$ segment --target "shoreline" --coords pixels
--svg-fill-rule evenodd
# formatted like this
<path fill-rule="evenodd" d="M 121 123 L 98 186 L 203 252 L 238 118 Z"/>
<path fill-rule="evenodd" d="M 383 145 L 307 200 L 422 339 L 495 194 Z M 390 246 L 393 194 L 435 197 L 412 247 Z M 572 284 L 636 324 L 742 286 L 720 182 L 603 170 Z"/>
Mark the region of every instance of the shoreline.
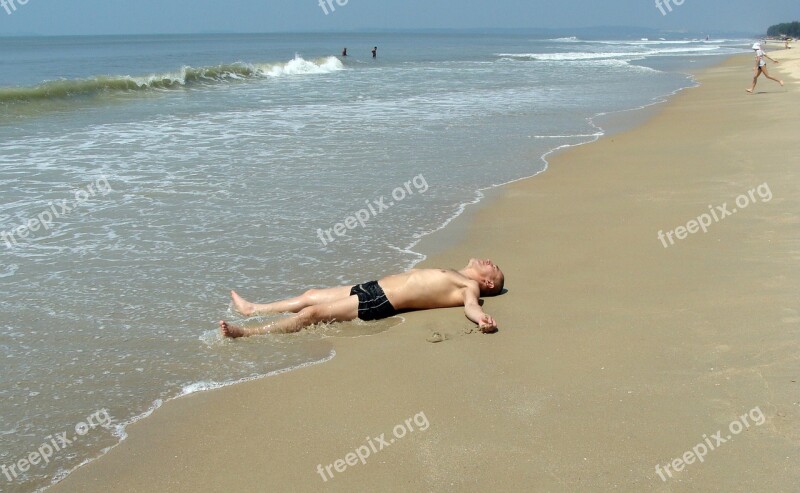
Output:
<path fill-rule="evenodd" d="M 658 97 L 646 105 L 608 112 L 601 112 L 585 118 L 586 122 L 598 131 L 593 134 L 577 135 L 569 137 L 587 137 L 592 139 L 575 144 L 565 144 L 549 150 L 533 161 L 543 161 L 545 168 L 530 175 L 475 190 L 473 200 L 460 203 L 458 211 L 448 218 L 438 227 L 425 233 L 407 246 L 400 249 L 422 258 L 411 262 L 407 269 L 414 268 L 430 256 L 441 252 L 454 245 L 450 239 L 445 246 L 430 246 L 427 253 L 412 250 L 427 238 L 449 227 L 454 228 L 460 226 L 464 229 L 468 227 L 470 214 L 488 206 L 485 202 L 496 196 L 501 195 L 504 188 L 517 182 L 532 179 L 548 171 L 551 160 L 563 153 L 579 147 L 594 143 L 601 139 L 631 130 L 657 115 L 659 105 L 669 104 L 670 100 L 678 94 L 699 85 L 694 74 L 679 72 L 685 75 L 690 84 Z M 717 63 L 722 63 L 737 55 L 719 56 L 723 58 Z M 606 119 L 606 126 L 601 125 L 596 121 Z M 456 231 L 456 236 L 462 236 L 464 231 Z M 620 115 L 631 114 L 627 118 Z M 459 219 L 466 215 L 464 220 Z M 465 222 L 468 224 L 458 225 Z"/>
<path fill-rule="evenodd" d="M 225 399 L 222 395 L 223 392 L 228 394 L 228 397 L 232 397 L 241 404 L 250 407 L 254 407 L 245 403 L 248 399 L 255 396 L 248 394 L 251 390 L 254 394 L 263 395 L 260 391 L 280 389 L 291 392 L 288 381 L 304 386 L 310 383 L 307 379 L 322 377 L 323 380 L 327 380 L 324 376 L 324 371 L 319 368 L 306 369 L 296 370 L 287 373 L 286 378 L 292 375 L 296 375 L 291 378 L 273 379 L 260 379 L 254 382 L 250 382 L 239 385 L 229 386 L 212 393 L 196 393 L 185 397 L 185 399 L 175 399 L 175 405 L 167 406 L 162 407 L 151 419 L 160 421 L 160 423 L 146 424 L 134 426 L 136 432 L 142 435 L 134 441 L 133 437 L 126 441 L 121 443 L 119 449 L 123 448 L 128 449 L 124 453 L 136 456 L 140 455 L 136 450 L 149 450 L 149 455 L 157 442 L 142 441 L 141 438 L 148 435 L 152 435 L 155 428 L 162 427 L 161 431 L 165 431 L 163 427 L 168 427 L 166 431 L 170 431 L 170 435 L 175 435 L 177 428 L 169 429 L 169 425 L 170 421 L 175 420 L 188 419 L 190 421 L 203 421 L 202 417 L 187 415 L 180 418 L 180 413 L 188 411 L 192 406 L 188 405 L 188 401 L 193 400 L 193 404 L 198 404 L 204 408 L 211 409 L 215 408 L 226 407 L 224 402 L 219 402 Z M 496 336 L 483 337 L 474 335 L 467 337 L 461 337 L 470 334 L 463 333 L 469 327 L 461 327 L 461 332 L 457 330 L 451 334 L 451 338 L 443 344 L 431 344 L 425 343 L 423 338 L 423 347 L 419 347 L 419 339 L 420 325 L 427 330 L 433 330 L 441 324 L 446 327 L 452 332 L 454 326 L 465 325 L 464 323 L 456 324 L 456 310 L 439 310 L 435 312 L 428 312 L 411 314 L 407 315 L 407 324 L 402 324 L 400 328 L 393 328 L 379 335 L 384 339 L 380 342 L 393 346 L 403 346 L 415 348 L 424 352 L 436 351 L 443 345 L 451 354 L 455 346 L 465 350 L 464 346 L 472 346 L 480 347 L 482 350 L 493 351 L 492 345 L 498 342 L 497 338 L 502 336 L 502 325 L 501 328 L 501 333 Z M 493 197 L 487 202 L 493 202 L 488 206 L 483 206 L 478 208 L 469 215 L 476 216 L 469 219 L 470 224 L 465 225 L 467 230 L 472 230 L 476 228 L 475 223 L 481 223 L 485 217 L 491 215 L 495 202 L 502 202 L 510 196 L 520 193 L 519 188 L 531 188 L 538 189 L 545 186 L 538 182 L 540 179 L 539 174 L 547 177 L 555 173 L 560 173 L 560 171 L 552 170 L 553 163 L 560 163 L 569 159 L 569 156 L 577 153 L 576 150 L 582 150 L 590 146 L 585 146 L 584 144 L 597 144 L 603 142 L 609 144 L 607 141 L 613 142 L 612 136 L 620 137 L 638 131 L 635 129 L 632 131 L 627 131 L 620 134 L 615 134 L 603 135 L 606 139 L 599 138 L 589 142 L 572 146 L 564 152 L 556 152 L 551 161 L 545 169 L 551 173 L 536 173 L 537 184 L 530 184 L 530 177 L 517 180 L 492 188 L 493 189 L 503 190 L 499 197 Z M 374 365 L 361 365 L 362 361 L 355 365 L 353 360 L 357 360 L 365 358 L 369 361 L 370 355 L 358 354 L 360 355 L 353 354 L 352 351 L 357 348 L 369 350 L 374 350 L 374 338 L 360 338 L 360 340 L 347 340 L 337 339 L 333 342 L 337 353 L 341 346 L 341 356 L 330 361 L 325 365 L 320 366 L 326 368 L 332 365 L 348 367 L 350 370 L 358 372 L 360 368 L 374 368 Z M 70 484 L 82 485 L 80 488 L 88 487 L 88 477 L 93 477 L 97 478 L 104 477 L 110 480 L 114 478 L 113 471 L 100 471 L 104 462 L 109 462 L 105 458 L 120 454 L 116 451 L 112 451 L 90 465 L 82 467 L 60 483 L 55 488 L 63 487 L 68 488 Z M 364 427 L 364 433 L 358 432 L 353 438 L 337 441 L 337 437 L 326 436 L 328 443 L 324 448 L 333 450 L 342 449 L 342 451 L 347 448 L 348 444 L 352 443 L 354 447 L 359 444 L 359 439 L 354 438 L 360 434 L 378 431 L 391 428 L 386 426 L 374 428 L 361 424 L 358 429 Z M 688 91 L 681 91 L 675 95 L 669 96 L 665 106 L 655 115 L 648 118 L 648 122 L 645 126 L 649 125 L 654 120 L 659 118 L 661 113 L 670 108 L 674 108 L 676 104 L 675 99 L 681 99 Z M 401 413 L 389 407 L 383 415 L 388 417 L 388 422 L 401 421 L 400 417 L 411 416 L 416 411 L 404 409 Z M 491 312 L 495 306 L 499 306 L 502 311 L 514 311 L 504 306 L 509 298 L 509 293 L 502 297 L 495 299 L 491 298 L 487 299 L 487 311 Z M 436 260 L 446 260 L 454 257 L 451 252 L 443 252 L 428 256 L 428 257 L 422 264 L 429 264 Z M 415 246 L 418 250 L 427 251 L 426 243 L 435 242 L 434 234 L 430 234 L 420 239 Z M 348 477 L 352 474 L 354 478 L 360 477 L 365 480 L 369 475 L 364 471 L 369 467 L 362 467 L 359 473 L 343 473 L 342 478 Z M 434 368 L 442 369 L 435 358 L 430 360 L 423 361 L 428 364 L 427 369 Z M 168 484 L 168 478 L 161 477 L 157 477 L 153 480 L 163 484 Z M 389 380 L 397 382 L 398 375 L 394 374 L 389 374 L 385 376 Z M 539 483 L 544 486 L 557 487 L 560 483 L 556 482 L 550 483 Z M 348 392 L 353 392 L 352 387 L 340 382 L 341 387 L 345 390 L 349 388 Z M 364 483 L 353 483 L 349 478 L 345 481 L 352 487 L 359 484 L 364 487 Z M 457 216 L 446 223 L 445 226 L 452 221 L 456 221 L 465 216 L 463 213 Z M 281 433 L 284 439 L 295 436 L 293 433 Z M 181 441 L 192 442 L 192 437 L 183 436 Z M 462 244 L 450 250 L 463 251 L 464 247 Z M 431 419 L 431 427 L 435 427 L 437 424 L 435 419 L 428 414 Z M 189 429 L 183 423 L 178 427 L 185 431 Z M 492 462 L 493 467 L 502 469 L 502 465 Z M 759 86 L 763 90 L 766 82 L 762 79 Z M 331 454 L 319 454 L 320 459 L 328 457 Z M 382 468 L 384 474 L 391 470 L 391 466 L 387 468 Z M 428 395 L 428 402 L 437 401 L 430 395 Z M 497 227 L 487 229 L 496 233 Z M 176 408 L 183 408 L 184 405 L 188 406 L 181 412 Z M 216 432 L 213 427 L 207 429 L 212 433 Z M 529 413 L 536 410 L 527 409 L 524 413 Z M 85 476 L 84 481 L 77 477 L 78 475 Z M 353 379 L 360 379 L 364 375 L 359 375 Z M 418 387 L 410 386 L 414 390 L 420 390 Z M 338 486 L 344 487 L 345 483 L 341 482 Z M 181 483 L 188 489 L 189 487 L 187 483 Z M 372 341 L 368 343 L 362 342 L 366 339 Z M 264 388 L 256 389 L 255 384 Z M 429 447 L 435 448 L 434 444 L 428 444 Z M 547 163 L 546 157 L 553 153 L 546 154 L 544 158 Z M 197 466 L 197 462 L 189 461 L 189 464 L 193 463 Z M 271 382 L 262 384 L 265 380 L 269 380 Z M 281 383 L 273 382 L 277 380 L 283 380 Z M 235 442 L 231 451 L 237 447 Z M 426 484 L 430 487 L 429 483 L 417 483 L 418 485 L 422 484 Z M 129 441 L 136 442 L 131 444 L 125 444 Z M 722 63 L 724 67 L 730 61 Z M 193 439 L 202 441 L 202 439 L 196 437 Z M 432 454 L 431 460 L 433 460 L 436 454 Z M 134 430 L 130 430 L 129 435 L 133 434 Z M 308 437 L 303 437 L 303 440 L 308 441 Z M 240 481 L 248 481 L 245 477 Z M 487 199 L 484 198 L 479 201 L 483 202 Z M 535 452 L 535 446 L 530 451 Z M 130 461 L 124 461 L 124 463 L 130 464 Z M 686 245 L 679 245 L 676 248 L 682 247 Z M 456 384 L 456 382 L 449 381 L 449 383 Z M 261 396 L 258 400 L 265 400 Z M 240 482 L 240 486 L 247 487 Z M 654 102 L 653 105 L 659 104 L 659 102 Z M 551 340 L 550 343 L 553 344 L 556 342 Z M 230 441 L 227 446 L 231 448 Z M 505 347 L 508 351 L 512 348 Z M 440 228 L 436 231 L 440 231 L 444 228 Z M 148 426 L 151 430 L 145 430 Z M 413 354 L 408 357 L 414 358 Z M 118 459 L 113 462 L 119 463 Z M 717 68 L 709 70 L 712 72 Z M 279 393 L 273 395 L 284 395 Z M 473 234 L 467 233 L 468 235 L 473 236 Z M 688 442 L 684 445 L 691 445 Z M 206 427 L 208 423 L 203 423 Z M 314 484 L 309 481 L 309 485 Z M 253 483 L 248 483 L 251 487 Z M 538 406 L 533 405 L 534 409 Z M 330 457 L 338 456 L 335 454 Z M 554 179 L 548 179 L 549 182 Z M 521 288 L 515 288 L 519 291 Z M 125 477 L 131 477 L 126 474 Z M 556 271 L 551 272 L 553 275 Z M 109 476 L 109 472 L 113 473 Z M 481 382 L 485 384 L 488 382 Z M 289 464 L 282 464 L 286 466 Z M 317 481 L 319 484 L 319 477 Z"/>

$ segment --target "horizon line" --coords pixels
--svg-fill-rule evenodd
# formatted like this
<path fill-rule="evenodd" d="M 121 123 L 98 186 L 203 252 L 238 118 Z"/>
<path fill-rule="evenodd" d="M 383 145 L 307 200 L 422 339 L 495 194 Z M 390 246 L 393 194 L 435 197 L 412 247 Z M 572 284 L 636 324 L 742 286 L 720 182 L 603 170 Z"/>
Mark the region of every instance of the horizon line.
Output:
<path fill-rule="evenodd" d="M 81 34 L 71 33 L 48 34 L 34 33 L 0 33 L 0 38 L 21 37 L 101 37 L 124 36 L 178 36 L 201 35 L 259 35 L 282 34 L 392 34 L 415 33 L 466 33 L 475 34 L 496 32 L 517 33 L 534 33 L 569 34 L 568 31 L 581 32 L 607 30 L 641 31 L 645 33 L 661 33 L 669 35 L 690 35 L 695 34 L 710 35 L 713 31 L 694 31 L 686 29 L 665 29 L 636 26 L 619 26 L 598 25 L 600 26 L 551 28 L 541 27 L 465 27 L 453 28 L 435 27 L 376 29 L 306 30 L 293 31 L 289 30 L 264 31 L 258 32 L 214 30 L 206 31 L 171 32 L 108 33 Z M 729 31 L 717 31 L 715 35 L 744 36 L 750 37 L 766 35 L 766 30 L 762 33 L 733 30 Z"/>

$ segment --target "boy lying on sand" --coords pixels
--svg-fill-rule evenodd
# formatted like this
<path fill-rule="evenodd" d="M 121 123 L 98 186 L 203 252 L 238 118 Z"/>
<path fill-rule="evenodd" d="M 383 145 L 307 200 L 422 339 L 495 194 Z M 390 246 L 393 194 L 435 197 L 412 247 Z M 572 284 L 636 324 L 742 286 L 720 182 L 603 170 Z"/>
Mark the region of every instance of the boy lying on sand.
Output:
<path fill-rule="evenodd" d="M 231 325 L 224 321 L 220 321 L 220 330 L 224 336 L 234 338 L 271 333 L 287 333 L 296 332 L 307 326 L 322 322 L 349 321 L 358 318 L 365 321 L 376 320 L 390 317 L 402 311 L 464 306 L 466 316 L 485 333 L 497 332 L 496 322 L 492 317 L 483 312 L 479 300 L 480 295 L 497 295 L 503 290 L 504 276 L 500 268 L 490 260 L 480 260 L 472 258 L 466 267 L 458 271 L 447 269 L 416 269 L 358 285 L 323 289 L 312 289 L 297 297 L 266 304 L 257 304 L 246 301 L 235 292 L 231 292 L 234 308 L 244 316 L 290 312 L 296 314 L 259 328 L 247 328 Z"/>

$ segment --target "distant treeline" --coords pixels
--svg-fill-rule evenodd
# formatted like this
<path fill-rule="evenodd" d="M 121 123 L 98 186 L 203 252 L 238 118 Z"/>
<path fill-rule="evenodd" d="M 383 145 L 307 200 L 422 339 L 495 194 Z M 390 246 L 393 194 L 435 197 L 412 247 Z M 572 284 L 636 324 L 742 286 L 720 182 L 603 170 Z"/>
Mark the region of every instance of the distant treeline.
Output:
<path fill-rule="evenodd" d="M 768 30 L 767 33 L 768 36 L 777 36 L 784 35 L 797 38 L 800 37 L 800 22 L 795 21 L 790 23 L 784 23 L 771 26 Z"/>

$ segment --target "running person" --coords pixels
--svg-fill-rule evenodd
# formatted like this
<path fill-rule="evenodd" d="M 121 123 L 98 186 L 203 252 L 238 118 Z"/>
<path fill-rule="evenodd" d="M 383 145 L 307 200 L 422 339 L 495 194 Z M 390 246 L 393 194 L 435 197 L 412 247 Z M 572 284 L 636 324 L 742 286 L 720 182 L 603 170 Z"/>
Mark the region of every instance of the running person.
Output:
<path fill-rule="evenodd" d="M 763 73 L 768 79 L 778 82 L 781 86 L 785 85 L 783 81 L 770 76 L 767 70 L 765 58 L 777 64 L 780 63 L 768 56 L 759 43 L 755 43 L 752 48 L 755 52 L 756 60 L 756 66 L 754 69 L 755 74 L 753 78 L 752 86 L 745 90 L 749 93 L 752 93 L 756 86 L 758 77 Z"/>

